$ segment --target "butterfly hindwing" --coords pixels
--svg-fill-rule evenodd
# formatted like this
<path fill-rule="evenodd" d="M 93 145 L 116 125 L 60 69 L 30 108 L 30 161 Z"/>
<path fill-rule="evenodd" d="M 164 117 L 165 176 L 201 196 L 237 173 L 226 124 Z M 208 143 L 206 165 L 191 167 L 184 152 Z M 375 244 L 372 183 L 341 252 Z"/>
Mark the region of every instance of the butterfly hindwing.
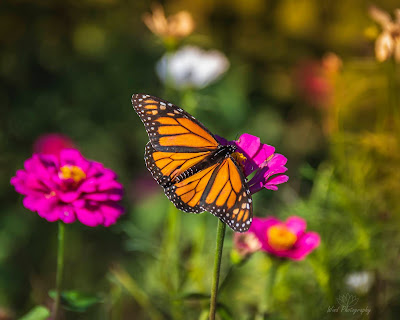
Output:
<path fill-rule="evenodd" d="M 179 182 L 173 183 L 170 175 L 167 175 L 161 172 L 170 166 L 169 171 L 174 170 L 174 167 L 181 164 L 181 160 L 177 161 L 171 159 L 178 154 L 161 152 L 156 151 L 149 142 L 146 146 L 145 156 L 146 166 L 152 174 L 155 179 L 164 189 L 165 193 L 169 199 L 177 208 L 186 212 L 199 213 L 207 211 L 218 217 L 230 226 L 234 231 L 241 232 L 247 231 L 250 225 L 252 218 L 252 200 L 244 177 L 234 159 L 230 157 L 222 161 L 202 170 Z M 202 158 L 196 154 L 189 154 L 194 157 Z M 184 154 L 179 154 L 180 159 L 186 156 Z M 197 159 L 197 164 L 202 160 Z"/>
<path fill-rule="evenodd" d="M 239 166 L 232 157 L 228 157 L 216 168 L 204 193 L 200 201 L 201 207 L 207 211 L 218 217 L 226 223 L 236 232 L 244 232 L 249 229 L 252 219 L 252 200 L 251 195 L 247 186 L 246 180 Z"/>
<path fill-rule="evenodd" d="M 201 204 L 201 199 L 211 178 L 211 177 L 215 170 L 218 166 L 220 165 L 216 164 L 205 169 L 200 171 L 193 175 L 177 183 L 172 185 L 164 190 L 168 198 L 174 203 L 177 208 L 187 212 L 201 213 L 201 212 L 205 211 Z"/>
<path fill-rule="evenodd" d="M 145 148 L 145 160 L 146 166 L 153 176 L 156 181 L 163 186 L 165 186 L 173 181 L 178 176 L 191 168 L 208 157 L 210 152 L 188 153 L 178 153 L 157 151 L 149 141 Z"/>
<path fill-rule="evenodd" d="M 191 196 L 187 194 L 192 190 L 186 190 L 186 184 L 192 184 L 187 188 L 197 187 L 192 183 L 193 177 L 190 181 L 184 180 L 185 182 L 180 183 L 178 187 L 171 182 L 176 175 L 176 172 L 182 172 L 181 169 L 186 170 L 195 164 L 200 162 L 204 158 L 205 154 L 204 152 L 199 154 L 193 153 L 169 153 L 156 151 L 152 146 L 150 142 L 147 142 L 145 150 L 145 160 L 146 166 L 151 173 L 154 179 L 164 188 L 164 192 L 170 200 L 178 209 L 188 212 L 200 213 L 204 211 L 198 205 L 198 201 L 195 203 L 186 197 Z M 202 170 L 200 176 L 204 173 Z M 179 158 L 177 160 L 173 158 Z"/>
<path fill-rule="evenodd" d="M 144 124 L 151 143 L 156 150 L 167 152 L 197 152 L 208 151 L 216 149 L 219 145 L 211 132 L 192 116 L 177 106 L 173 104 L 153 96 L 141 94 L 134 94 L 132 97 L 132 105 Z"/>

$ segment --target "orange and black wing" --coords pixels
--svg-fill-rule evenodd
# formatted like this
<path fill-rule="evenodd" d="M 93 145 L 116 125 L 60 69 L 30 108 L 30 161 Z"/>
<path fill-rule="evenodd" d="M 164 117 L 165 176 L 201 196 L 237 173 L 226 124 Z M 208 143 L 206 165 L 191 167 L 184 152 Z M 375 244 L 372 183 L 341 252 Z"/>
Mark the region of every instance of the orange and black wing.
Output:
<path fill-rule="evenodd" d="M 174 204 L 179 209 L 188 212 L 192 212 L 199 213 L 204 211 L 208 211 L 219 218 L 237 232 L 244 232 L 249 229 L 252 219 L 252 200 L 245 178 L 240 169 L 233 159 L 229 157 L 222 162 L 213 165 L 177 183 L 166 185 L 163 190 L 167 196 Z"/>
<path fill-rule="evenodd" d="M 185 172 L 189 172 L 198 164 L 206 160 L 219 145 L 212 134 L 199 122 L 190 115 L 178 107 L 166 101 L 148 95 L 134 94 L 131 102 L 144 124 L 150 140 L 145 149 L 145 161 L 147 167 L 157 182 L 163 186 L 165 193 L 178 209 L 188 212 L 200 213 L 207 210 L 229 225 L 234 231 L 241 232 L 247 231 L 252 221 L 252 201 L 246 180 L 239 166 L 233 158 L 229 157 L 198 172 L 179 182 L 176 178 Z"/>
<path fill-rule="evenodd" d="M 200 206 L 205 210 L 220 218 L 224 222 L 230 226 L 230 228 L 237 232 L 244 232 L 249 229 L 252 219 L 252 200 L 250 192 L 248 188 L 246 180 L 239 166 L 233 158 L 229 157 L 224 160 L 213 172 L 209 182 L 200 200 Z"/>
<path fill-rule="evenodd" d="M 192 168 L 197 164 L 204 160 L 209 154 L 207 151 L 195 153 L 178 153 L 157 151 L 149 141 L 145 148 L 145 160 L 146 166 L 153 176 L 154 178 L 160 185 L 165 186 L 173 183 L 174 179 L 183 173 Z"/>
<path fill-rule="evenodd" d="M 216 140 L 211 132 L 192 116 L 177 106 L 164 100 L 149 95 L 139 94 L 132 95 L 132 105 L 142 121 L 148 134 L 151 144 L 157 151 L 186 153 L 210 151 L 215 150 L 219 144 Z"/>
<path fill-rule="evenodd" d="M 164 192 L 170 200 L 179 209 L 188 212 L 199 213 L 204 211 L 199 205 L 199 200 L 211 176 L 211 168 L 207 168 L 175 185 L 172 182 L 175 177 L 189 168 L 203 160 L 207 156 L 208 152 L 198 153 L 175 153 L 161 152 L 154 149 L 149 141 L 145 149 L 145 160 L 146 166 L 151 173 L 154 179 L 164 188 Z"/>

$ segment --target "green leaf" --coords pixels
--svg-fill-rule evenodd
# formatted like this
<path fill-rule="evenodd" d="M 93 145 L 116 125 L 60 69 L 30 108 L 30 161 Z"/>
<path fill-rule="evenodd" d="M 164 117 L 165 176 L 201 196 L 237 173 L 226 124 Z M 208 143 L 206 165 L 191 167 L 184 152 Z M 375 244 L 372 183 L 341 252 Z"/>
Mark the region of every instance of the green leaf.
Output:
<path fill-rule="evenodd" d="M 229 310 L 227 306 L 221 303 L 217 303 L 217 312 L 221 319 L 226 320 L 231 320 L 233 319 L 233 315 L 231 311 Z"/>
<path fill-rule="evenodd" d="M 42 306 L 36 306 L 28 313 L 19 319 L 20 320 L 46 320 L 50 316 L 50 312 L 46 307 Z"/>
<path fill-rule="evenodd" d="M 90 307 L 95 304 L 103 302 L 99 296 L 81 292 L 74 290 L 69 291 L 65 291 L 61 293 L 61 305 L 67 310 L 77 312 L 84 312 Z M 49 292 L 49 296 L 54 299 L 57 293 L 53 290 Z"/>
<path fill-rule="evenodd" d="M 306 163 L 299 168 L 299 173 L 300 171 L 301 176 L 311 181 L 312 181 L 315 179 L 316 175 L 316 171 L 310 164 Z"/>
<path fill-rule="evenodd" d="M 199 320 L 208 320 L 209 318 L 209 309 L 207 308 L 208 309 L 203 310 L 201 314 L 200 315 Z"/>

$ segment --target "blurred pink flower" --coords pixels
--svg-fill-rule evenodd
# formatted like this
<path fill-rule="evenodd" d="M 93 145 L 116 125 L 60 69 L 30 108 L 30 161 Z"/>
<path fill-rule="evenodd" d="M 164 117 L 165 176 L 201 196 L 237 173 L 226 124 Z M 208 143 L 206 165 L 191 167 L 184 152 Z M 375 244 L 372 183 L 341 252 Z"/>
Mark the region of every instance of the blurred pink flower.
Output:
<path fill-rule="evenodd" d="M 314 60 L 302 61 L 295 67 L 294 74 L 294 86 L 300 96 L 308 103 L 316 107 L 325 107 L 329 104 L 333 90 L 332 85 L 326 73 L 323 65 L 320 61 Z"/>
<path fill-rule="evenodd" d="M 253 194 L 264 188 L 272 190 L 278 190 L 277 185 L 287 182 L 289 178 L 287 175 L 281 175 L 288 170 L 284 165 L 287 163 L 287 158 L 280 154 L 275 153 L 275 147 L 260 142 L 260 138 L 246 133 L 243 133 L 237 141 L 228 141 L 223 138 L 217 136 L 217 138 L 221 144 L 225 145 L 230 144 L 235 144 L 237 147 L 236 153 L 233 155 L 242 166 L 245 176 L 248 176 L 256 171 L 255 175 L 249 180 L 248 185 L 251 193 Z"/>
<path fill-rule="evenodd" d="M 57 133 L 48 133 L 50 134 L 45 134 L 38 137 L 34 143 L 33 150 L 34 153 L 56 155 L 54 156 L 59 157 L 61 150 L 68 148 L 74 148 L 74 144 L 71 139 L 64 135 Z"/>
<path fill-rule="evenodd" d="M 154 194 L 159 192 L 159 187 L 157 183 L 150 174 L 149 172 L 143 172 L 134 178 L 133 182 L 132 180 L 130 195 L 133 200 L 137 202 L 141 201 L 149 197 Z"/>
<path fill-rule="evenodd" d="M 260 250 L 262 246 L 261 242 L 258 239 L 253 233 L 245 232 L 247 233 L 239 233 L 235 232 L 234 235 L 233 242 L 234 240 L 234 246 L 237 252 L 240 256 L 245 257 L 255 252 Z"/>
<path fill-rule="evenodd" d="M 77 149 L 63 149 L 58 159 L 55 155 L 46 155 L 34 154 L 31 159 L 26 160 L 24 165 L 25 169 L 16 171 L 16 176 L 11 179 L 11 183 L 17 192 L 24 195 L 23 204 L 26 208 L 39 214 L 39 216 L 51 222 L 60 220 L 66 223 L 73 223 L 78 219 L 81 223 L 92 227 L 100 225 L 109 226 L 115 223 L 123 212 L 123 208 L 119 205 L 123 192 L 123 186 L 116 181 L 117 177 L 113 171 L 104 167 L 101 163 L 85 159 Z"/>
<path fill-rule="evenodd" d="M 320 237 L 318 233 L 312 232 L 305 232 L 306 228 L 306 221 L 300 217 L 292 216 L 285 221 L 287 222 L 282 222 L 273 217 L 263 218 L 253 218 L 253 221 L 248 232 L 254 234 L 261 243 L 261 250 L 265 251 L 271 254 L 282 258 L 286 258 L 294 260 L 302 260 L 312 251 L 320 245 Z"/>

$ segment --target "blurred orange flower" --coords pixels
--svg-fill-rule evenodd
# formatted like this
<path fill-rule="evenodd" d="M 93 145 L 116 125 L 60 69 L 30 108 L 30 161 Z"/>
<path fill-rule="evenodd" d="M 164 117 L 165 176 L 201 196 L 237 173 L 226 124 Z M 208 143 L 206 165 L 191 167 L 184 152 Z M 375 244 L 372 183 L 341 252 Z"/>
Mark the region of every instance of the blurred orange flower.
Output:
<path fill-rule="evenodd" d="M 167 18 L 164 11 L 163 7 L 159 4 L 155 4 L 152 9 L 152 13 L 147 13 L 143 15 L 143 20 L 146 25 L 154 34 L 163 38 L 174 38 L 176 39 L 185 37 L 189 35 L 193 32 L 195 25 L 194 21 L 191 14 L 186 11 L 181 11 Z"/>
<path fill-rule="evenodd" d="M 370 16 L 381 26 L 383 30 L 376 40 L 375 45 L 375 53 L 376 57 L 379 62 L 383 62 L 393 55 L 396 62 L 400 62 L 400 9 L 395 9 L 395 18 L 393 21 L 390 15 L 386 12 L 372 5 L 369 9 Z"/>
<path fill-rule="evenodd" d="M 13 314 L 10 310 L 4 309 L 0 307 L 0 320 L 10 320 L 14 319 L 14 315 Z"/>
<path fill-rule="evenodd" d="M 322 63 L 321 63 L 324 70 L 327 75 L 334 75 L 338 73 L 341 69 L 343 64 L 342 59 L 336 54 L 332 52 L 327 52 L 322 58 Z"/>

